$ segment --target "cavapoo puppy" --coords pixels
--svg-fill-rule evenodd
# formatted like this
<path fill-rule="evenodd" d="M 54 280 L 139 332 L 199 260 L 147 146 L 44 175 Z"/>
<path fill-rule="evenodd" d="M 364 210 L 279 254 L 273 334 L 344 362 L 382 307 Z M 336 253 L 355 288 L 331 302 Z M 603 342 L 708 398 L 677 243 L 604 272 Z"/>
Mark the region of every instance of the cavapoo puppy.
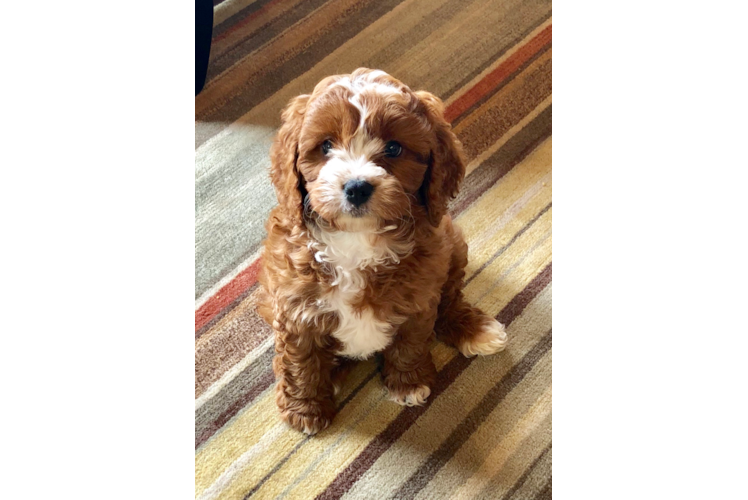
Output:
<path fill-rule="evenodd" d="M 360 68 L 351 74 L 327 77 L 309 95 L 296 96 L 282 113 L 282 124 L 271 150 L 271 178 L 280 204 L 269 214 L 260 281 L 263 287 L 260 312 L 274 330 L 276 355 L 273 364 L 277 380 L 276 400 L 284 420 L 296 429 L 311 435 L 327 427 L 335 414 L 334 396 L 351 361 L 383 353 L 383 382 L 392 400 L 403 405 L 422 405 L 429 396 L 437 373 L 428 347 L 434 335 L 468 356 L 493 354 L 505 348 L 506 334 L 502 325 L 465 301 L 461 292 L 468 247 L 447 212 L 448 201 L 456 195 L 465 171 L 460 144 L 443 116 L 443 103 L 429 92 L 415 91 L 382 71 Z"/>

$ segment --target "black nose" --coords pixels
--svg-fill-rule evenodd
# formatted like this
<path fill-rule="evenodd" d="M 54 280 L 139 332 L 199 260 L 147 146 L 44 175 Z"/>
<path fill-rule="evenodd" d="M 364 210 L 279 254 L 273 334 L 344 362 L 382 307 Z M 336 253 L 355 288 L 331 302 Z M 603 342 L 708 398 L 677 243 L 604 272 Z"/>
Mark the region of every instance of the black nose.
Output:
<path fill-rule="evenodd" d="M 343 187 L 347 200 L 355 206 L 358 207 L 367 201 L 370 197 L 374 188 L 371 184 L 363 180 L 355 179 L 347 182 Z"/>

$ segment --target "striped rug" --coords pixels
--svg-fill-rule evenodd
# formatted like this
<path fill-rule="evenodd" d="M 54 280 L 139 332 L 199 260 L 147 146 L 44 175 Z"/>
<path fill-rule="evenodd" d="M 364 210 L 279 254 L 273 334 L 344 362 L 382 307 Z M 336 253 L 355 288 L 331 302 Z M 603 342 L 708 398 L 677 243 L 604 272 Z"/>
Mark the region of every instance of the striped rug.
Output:
<path fill-rule="evenodd" d="M 551 497 L 551 274 L 551 3 L 544 0 L 226 0 L 215 5 L 215 27 L 208 81 L 196 101 L 196 237 L 195 394 L 196 498 L 289 498 L 458 498 L 523 499 Z M 447 116 L 462 141 L 469 164 L 461 193 L 452 205 L 452 215 L 465 232 L 470 249 L 465 291 L 468 299 L 509 326 L 508 350 L 489 358 L 467 359 L 439 342 L 431 348 L 440 375 L 426 407 L 404 408 L 387 401 L 373 360 L 360 363 L 351 373 L 339 397 L 339 412 L 331 428 L 310 439 L 288 428 L 278 419 L 273 396 L 272 333 L 256 313 L 258 256 L 266 216 L 276 202 L 268 177 L 268 151 L 283 107 L 291 97 L 309 91 L 326 75 L 349 72 L 360 66 L 383 69 L 413 87 L 434 92 L 445 100 Z"/>

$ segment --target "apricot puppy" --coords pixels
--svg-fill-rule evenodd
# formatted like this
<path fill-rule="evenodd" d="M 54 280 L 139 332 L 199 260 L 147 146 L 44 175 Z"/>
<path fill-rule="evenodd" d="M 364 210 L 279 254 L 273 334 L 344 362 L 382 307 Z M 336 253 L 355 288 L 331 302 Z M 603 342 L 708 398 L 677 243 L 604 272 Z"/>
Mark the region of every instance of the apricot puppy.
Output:
<path fill-rule="evenodd" d="M 276 398 L 282 417 L 294 428 L 311 435 L 329 426 L 335 413 L 334 398 L 351 359 L 363 359 L 381 351 L 383 355 L 383 381 L 392 400 L 403 405 L 423 405 L 437 374 L 428 348 L 434 334 L 467 356 L 492 354 L 504 349 L 507 337 L 502 325 L 465 301 L 461 292 L 468 247 L 447 213 L 447 202 L 456 195 L 465 171 L 460 145 L 443 116 L 443 103 L 431 93 L 413 90 L 382 71 L 360 68 L 351 74 L 327 77 L 309 95 L 296 96 L 282 113 L 282 124 L 271 150 L 271 177 L 279 202 L 267 221 L 260 281 L 263 286 L 260 311 L 275 333 L 274 371 L 278 380 Z"/>

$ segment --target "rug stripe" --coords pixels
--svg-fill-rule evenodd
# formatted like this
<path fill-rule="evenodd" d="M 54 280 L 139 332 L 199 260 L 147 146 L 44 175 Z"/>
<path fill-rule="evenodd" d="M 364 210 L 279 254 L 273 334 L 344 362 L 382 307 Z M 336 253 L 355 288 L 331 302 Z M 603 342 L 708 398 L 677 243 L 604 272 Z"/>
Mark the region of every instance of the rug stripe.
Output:
<path fill-rule="evenodd" d="M 495 408 L 458 449 L 454 450 L 444 467 L 437 471 L 432 479 L 426 478 L 427 482 L 422 489 L 413 491 L 413 498 L 433 498 L 437 492 L 455 498 L 475 498 L 488 484 L 497 471 L 501 471 L 502 479 L 513 481 L 522 473 L 527 464 L 518 463 L 529 450 L 541 449 L 551 442 L 551 386 L 547 384 L 551 377 L 551 353 L 549 350 L 526 377 L 523 386 L 518 386 Z M 503 481 L 493 492 L 496 498 L 509 487 Z M 517 412 L 513 407 L 517 402 L 509 403 L 518 398 L 523 406 L 519 418 L 514 417 Z"/>
<path fill-rule="evenodd" d="M 526 127 L 536 121 L 540 114 L 550 109 L 552 100 L 551 96 L 549 96 L 537 105 L 529 114 L 524 117 L 516 124 L 509 128 L 509 130 L 488 148 L 468 162 L 466 166 L 466 176 L 468 176 L 505 145 Z M 548 124 L 552 123 L 549 117 Z"/>
<path fill-rule="evenodd" d="M 473 86 L 482 80 L 497 67 L 502 64 L 517 51 L 519 50 L 539 33 L 552 23 L 551 11 L 540 17 L 532 24 L 528 26 L 527 30 L 516 37 L 509 43 L 503 46 L 490 57 L 486 60 L 485 64 L 478 66 L 444 94 L 445 96 L 444 103 L 447 107 L 462 96 L 466 92 L 473 88 Z"/>
<path fill-rule="evenodd" d="M 207 322 L 202 325 L 195 333 L 196 340 L 200 339 L 203 335 L 212 329 L 219 321 L 236 308 L 258 289 L 259 285 L 255 279 L 247 289 L 242 292 L 232 301 L 220 309 L 214 310 L 212 316 L 208 315 L 200 319 L 204 320 L 210 318 Z"/>
<path fill-rule="evenodd" d="M 464 284 L 466 286 L 484 270 L 487 266 L 491 264 L 500 256 L 520 237 L 524 235 L 526 231 L 532 227 L 540 218 L 552 208 L 552 203 L 548 203 L 542 210 L 529 221 L 516 233 L 512 237 L 510 241 L 497 250 L 495 254 L 493 254 L 489 260 L 485 262 L 471 274 L 467 278 Z"/>
<path fill-rule="evenodd" d="M 471 137 L 463 145 L 466 157 L 471 160 L 487 149 L 516 123 L 531 112 L 546 98 L 551 95 L 552 85 L 551 60 L 553 48 L 549 48 L 533 61 L 513 79 L 505 84 L 497 93 L 493 95 L 478 108 L 481 112 L 474 112 L 465 117 L 455 128 L 455 132 L 461 137 Z"/>
<path fill-rule="evenodd" d="M 283 0 L 255 0 L 240 8 L 240 10 L 233 9 L 234 13 L 227 17 L 221 16 L 223 19 L 214 24 L 212 43 L 219 44 L 228 36 L 234 32 L 242 29 L 243 34 L 253 34 L 257 29 L 247 29 L 248 25 L 254 20 L 266 13 L 274 6 L 280 4 L 288 4 Z M 283 11 L 274 13 L 274 17 Z"/>
<path fill-rule="evenodd" d="M 505 499 L 510 499 L 525 483 L 538 465 L 548 456 L 551 455 L 552 443 L 549 443 L 540 453 L 526 469 L 518 479 L 512 486 L 499 500 Z"/>
<path fill-rule="evenodd" d="M 259 348 L 272 336 L 271 327 L 256 313 L 256 290 L 248 298 L 218 321 L 215 327 L 198 339 L 195 350 L 195 385 L 196 397 L 199 397 L 211 386 L 223 377 L 225 373 Z"/>
<path fill-rule="evenodd" d="M 201 394 L 195 399 L 195 409 L 198 410 L 210 400 L 218 395 L 222 389 L 232 382 L 234 378 L 242 375 L 245 370 L 252 368 L 258 358 L 262 356 L 267 351 L 272 349 L 274 345 L 274 339 L 271 335 L 265 341 L 239 362 L 235 364 L 228 370 L 221 375 L 221 377 L 212 384 Z"/>
<path fill-rule="evenodd" d="M 195 411 L 195 427 L 196 441 L 195 446 L 197 447 L 233 416 L 237 411 L 236 406 L 244 407 L 271 385 L 275 381 L 271 371 L 266 368 L 270 366 L 275 353 L 272 348 L 265 351 L 249 366 L 222 388 L 220 398 L 213 398 Z"/>
<path fill-rule="evenodd" d="M 548 107 L 516 134 L 491 156 L 487 159 L 466 178 L 458 195 L 452 203 L 450 212 L 458 216 L 469 207 L 489 189 L 495 185 L 510 171 L 521 162 L 551 135 L 551 129 L 552 109 Z"/>
<path fill-rule="evenodd" d="M 244 30 L 236 32 L 225 41 L 226 49 L 217 51 L 216 56 L 211 62 L 211 68 L 208 74 L 209 81 L 220 77 L 246 58 L 252 57 L 255 52 L 264 48 L 295 25 L 311 15 L 326 4 L 326 0 L 305 0 L 293 8 L 286 11 L 262 25 L 258 25 L 256 30 L 249 32 Z"/>
<path fill-rule="evenodd" d="M 518 70 L 534 56 L 551 43 L 552 26 L 549 25 L 505 61 L 449 106 L 445 112 L 445 120 L 452 122 L 493 91 L 505 80 Z"/>

